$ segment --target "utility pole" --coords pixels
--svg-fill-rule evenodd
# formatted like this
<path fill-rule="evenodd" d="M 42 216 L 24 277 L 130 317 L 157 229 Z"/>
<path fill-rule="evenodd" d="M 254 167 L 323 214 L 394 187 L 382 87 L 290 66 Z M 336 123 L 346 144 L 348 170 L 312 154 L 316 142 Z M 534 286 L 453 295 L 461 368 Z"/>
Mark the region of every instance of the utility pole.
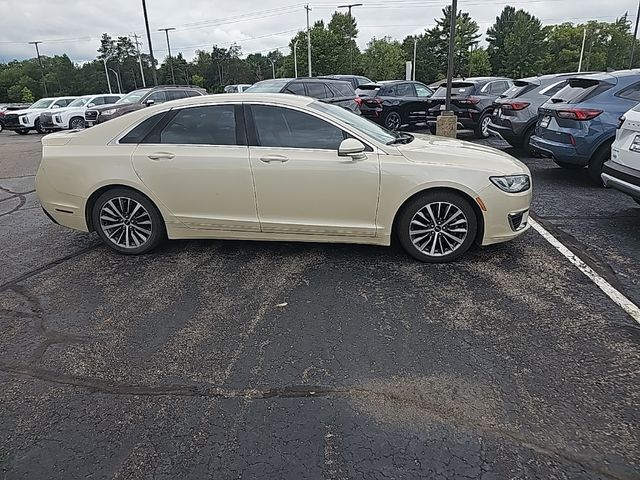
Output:
<path fill-rule="evenodd" d="M 639 0 L 638 9 L 634 31 L 630 59 L 630 69 L 633 68 L 634 52 L 638 29 L 638 25 L 640 21 L 640 0 Z"/>
<path fill-rule="evenodd" d="M 356 3 L 358 4 L 353 4 L 339 5 L 338 8 L 348 8 L 348 17 L 350 21 L 350 26 L 353 22 L 353 18 L 351 12 L 352 8 L 355 7 L 361 6 L 364 4 L 360 3 Z M 349 36 L 349 40 L 350 40 L 349 46 L 350 54 L 350 60 L 351 74 L 353 74 L 353 47 L 352 49 L 353 38 L 350 34 Z"/>
<path fill-rule="evenodd" d="M 275 79 L 275 63 L 271 58 L 267 57 L 267 59 L 271 62 L 272 68 L 272 78 Z"/>
<path fill-rule="evenodd" d="M 306 11 L 307 32 L 308 62 L 308 77 L 312 77 L 312 72 L 311 51 L 311 39 L 310 34 L 309 17 L 309 13 L 312 9 L 310 8 L 308 4 L 304 7 Z"/>
<path fill-rule="evenodd" d="M 113 94 L 107 65 L 107 59 L 110 57 L 103 57 L 102 60 L 104 65 L 105 73 L 107 81 L 109 91 L 110 95 L 112 92 Z"/>
<path fill-rule="evenodd" d="M 294 54 L 294 73 L 296 78 L 298 77 L 298 73 L 297 56 L 297 47 L 299 40 L 298 38 L 294 43 L 293 56 Z"/>
<path fill-rule="evenodd" d="M 414 38 L 413 60 L 412 69 L 412 80 L 415 81 L 416 79 L 416 66 L 417 42 L 417 38 Z"/>
<path fill-rule="evenodd" d="M 457 18 L 457 0 L 452 0 L 451 12 L 448 57 L 447 80 L 447 86 L 445 106 L 445 111 L 450 112 L 451 110 L 451 92 L 452 88 L 454 64 L 455 46 L 455 37 Z"/>
<path fill-rule="evenodd" d="M 169 36 L 168 31 L 175 30 L 175 28 L 171 27 L 169 28 L 162 28 L 157 30 L 160 31 L 164 31 L 166 35 L 167 47 L 168 48 L 169 60 L 171 74 L 172 80 L 173 85 L 176 85 L 173 66 L 172 57 L 170 47 Z"/>
<path fill-rule="evenodd" d="M 586 26 L 583 30 L 583 37 L 581 51 L 580 56 L 578 69 L 578 73 L 580 73 L 582 68 L 582 64 L 585 46 L 586 36 Z"/>
<path fill-rule="evenodd" d="M 149 26 L 147 10 L 146 5 L 146 0 L 142 0 L 143 11 L 144 15 L 145 25 L 147 36 L 149 47 L 150 57 L 152 65 L 152 69 L 154 85 L 157 86 L 158 82 L 157 81 L 157 74 L 155 64 L 155 60 L 153 52 L 152 44 Z"/>
<path fill-rule="evenodd" d="M 140 67 L 140 72 L 141 74 L 143 87 L 146 87 L 146 84 L 141 57 L 138 39 L 140 37 L 135 32 L 133 36 L 134 38 L 137 51 L 139 65 Z"/>
<path fill-rule="evenodd" d="M 48 94 L 45 77 L 45 73 L 39 50 L 38 44 L 42 43 L 42 41 L 32 41 L 34 42 L 29 42 L 27 43 L 35 45 L 35 47 L 39 64 L 40 68 L 41 68 L 42 78 L 43 89 L 45 97 L 49 95 Z"/>
<path fill-rule="evenodd" d="M 120 77 L 117 72 L 117 71 L 111 68 L 108 69 L 112 72 L 113 72 L 116 77 L 117 81 L 118 88 L 119 94 L 122 94 L 122 90 L 121 86 Z"/>

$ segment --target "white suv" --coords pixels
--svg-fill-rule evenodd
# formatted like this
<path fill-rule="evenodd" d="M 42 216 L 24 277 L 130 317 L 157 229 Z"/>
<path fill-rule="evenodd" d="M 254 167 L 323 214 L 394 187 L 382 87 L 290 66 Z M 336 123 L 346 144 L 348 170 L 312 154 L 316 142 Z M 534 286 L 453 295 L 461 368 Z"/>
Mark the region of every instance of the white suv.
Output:
<path fill-rule="evenodd" d="M 67 106 L 78 97 L 58 97 L 56 98 L 44 98 L 39 100 L 26 109 L 15 111 L 5 115 L 5 128 L 9 130 L 13 130 L 20 134 L 27 134 L 30 130 L 34 129 L 39 133 L 47 133 L 40 124 L 40 114 L 46 110 L 56 110 Z"/>
<path fill-rule="evenodd" d="M 627 194 L 640 204 L 640 104 L 629 111 L 620 119 L 620 124 L 616 134 L 616 138 L 612 146 L 611 159 L 604 164 L 601 177 L 605 186 L 619 190 Z"/>
<path fill-rule="evenodd" d="M 54 111 L 45 111 L 40 114 L 40 127 L 47 131 L 63 129 L 80 129 L 85 127 L 84 113 L 89 108 L 116 103 L 123 95 L 117 94 L 103 94 L 99 95 L 86 95 L 76 99 L 66 107 L 58 109 Z"/>

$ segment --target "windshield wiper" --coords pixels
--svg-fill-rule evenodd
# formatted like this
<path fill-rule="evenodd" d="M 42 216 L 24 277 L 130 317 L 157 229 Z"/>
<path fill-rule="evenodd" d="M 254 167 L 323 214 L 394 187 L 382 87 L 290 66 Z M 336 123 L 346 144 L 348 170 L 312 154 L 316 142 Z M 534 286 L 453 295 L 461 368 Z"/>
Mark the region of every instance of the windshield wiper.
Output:
<path fill-rule="evenodd" d="M 410 134 L 402 132 L 403 133 L 398 133 L 398 137 L 386 143 L 386 145 L 403 144 L 407 144 L 413 141 L 414 140 L 414 136 Z"/>

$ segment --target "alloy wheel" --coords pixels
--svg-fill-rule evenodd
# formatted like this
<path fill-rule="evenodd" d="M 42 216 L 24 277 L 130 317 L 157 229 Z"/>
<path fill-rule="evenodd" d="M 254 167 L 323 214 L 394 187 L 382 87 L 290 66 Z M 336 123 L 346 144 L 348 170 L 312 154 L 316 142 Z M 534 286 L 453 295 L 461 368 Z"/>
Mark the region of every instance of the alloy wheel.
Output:
<path fill-rule="evenodd" d="M 70 128 L 73 129 L 83 129 L 85 126 L 85 122 L 83 119 L 79 118 L 75 118 L 71 120 L 70 124 Z"/>
<path fill-rule="evenodd" d="M 490 133 L 488 128 L 491 121 L 491 119 L 487 114 L 482 120 L 481 128 L 482 136 L 486 138 L 490 136 Z"/>
<path fill-rule="evenodd" d="M 469 227 L 467 217 L 459 207 L 449 202 L 434 202 L 426 205 L 416 212 L 409 223 L 409 236 L 414 247 L 424 254 L 434 257 L 441 257 L 452 253 L 462 246 L 469 232 Z"/>
<path fill-rule="evenodd" d="M 101 230 L 110 241 L 119 247 L 129 249 L 139 248 L 146 243 L 152 235 L 153 227 L 151 216 L 142 204 L 131 198 L 125 197 L 116 197 L 107 201 L 102 207 L 99 214 Z"/>
<path fill-rule="evenodd" d="M 396 112 L 392 112 L 387 115 L 387 116 L 385 120 L 385 125 L 388 129 L 392 130 L 396 130 L 400 128 L 401 124 L 401 120 L 400 115 Z"/>

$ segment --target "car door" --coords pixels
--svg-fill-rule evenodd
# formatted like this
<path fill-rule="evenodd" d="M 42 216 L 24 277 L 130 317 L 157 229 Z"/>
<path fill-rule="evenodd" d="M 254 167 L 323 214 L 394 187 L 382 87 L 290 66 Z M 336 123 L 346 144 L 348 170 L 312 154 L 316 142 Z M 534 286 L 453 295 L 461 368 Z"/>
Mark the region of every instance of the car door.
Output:
<path fill-rule="evenodd" d="M 333 124 L 317 116 L 288 107 L 254 104 L 246 108 L 245 116 L 248 122 L 249 150 L 255 185 L 259 219 L 263 232 L 342 236 L 376 236 L 375 222 L 379 185 L 379 164 L 377 154 L 369 147 L 364 159 L 355 161 L 350 158 L 338 156 L 338 146 L 348 134 Z"/>
<path fill-rule="evenodd" d="M 138 133 L 134 130 L 122 139 L 119 143 L 139 143 L 132 157 L 134 168 L 142 182 L 155 194 L 171 213 L 185 225 L 191 228 L 230 231 L 259 231 L 254 191 L 241 107 L 228 104 L 219 105 L 193 106 L 175 109 L 167 114 L 158 114 L 154 124 L 153 118 L 148 120 L 149 125 L 140 124 Z"/>
<path fill-rule="evenodd" d="M 401 83 L 396 85 L 396 94 L 403 121 L 403 123 L 411 122 L 410 123 L 416 122 L 414 117 L 417 110 L 419 110 L 419 103 L 413 85 L 410 83 Z"/>
<path fill-rule="evenodd" d="M 417 116 L 417 121 L 425 121 L 430 104 L 430 99 L 433 94 L 433 90 L 423 84 L 419 83 L 413 83 L 414 87 L 416 91 L 417 107 L 415 113 L 416 118 Z"/>

